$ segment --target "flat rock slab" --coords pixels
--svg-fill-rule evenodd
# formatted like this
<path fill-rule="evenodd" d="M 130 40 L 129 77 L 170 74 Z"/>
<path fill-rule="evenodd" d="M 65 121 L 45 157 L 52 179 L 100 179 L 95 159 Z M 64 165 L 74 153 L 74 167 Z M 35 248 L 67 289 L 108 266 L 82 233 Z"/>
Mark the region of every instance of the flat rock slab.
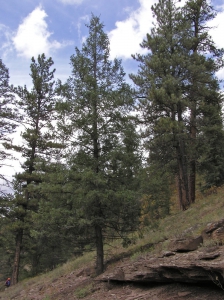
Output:
<path fill-rule="evenodd" d="M 107 271 L 97 278 L 98 280 L 105 281 L 114 281 L 146 283 L 163 283 L 173 282 L 196 283 L 206 283 L 210 282 L 223 284 L 224 280 L 223 276 L 224 272 L 224 245 L 210 249 L 205 247 L 195 251 L 184 253 L 177 253 L 169 252 L 165 254 L 163 253 L 156 256 L 148 254 L 140 257 L 134 262 L 132 264 L 128 263 L 121 265 L 113 270 L 112 272 Z"/>

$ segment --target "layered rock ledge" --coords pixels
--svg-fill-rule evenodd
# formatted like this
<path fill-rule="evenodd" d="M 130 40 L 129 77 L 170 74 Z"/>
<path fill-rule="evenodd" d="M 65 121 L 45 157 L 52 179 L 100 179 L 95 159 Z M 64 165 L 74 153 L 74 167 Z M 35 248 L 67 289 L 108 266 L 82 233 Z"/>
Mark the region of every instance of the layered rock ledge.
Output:
<path fill-rule="evenodd" d="M 212 282 L 224 290 L 224 247 L 221 242 L 217 239 L 217 234 L 211 233 L 214 232 L 223 233 L 224 220 L 217 222 L 208 224 L 200 236 L 193 238 L 189 238 L 175 239 L 170 242 L 168 251 L 163 251 L 158 254 L 152 254 L 148 253 L 140 256 L 136 261 L 124 263 L 112 271 L 114 272 L 104 272 L 97 280 L 110 282 L 114 281 L 140 283 L 171 283 L 175 282 L 182 283 L 191 283 L 200 284 Z M 208 238 L 215 238 L 215 240 L 203 245 L 204 237 L 206 234 L 206 243 Z"/>
<path fill-rule="evenodd" d="M 163 283 L 172 282 L 199 283 L 212 281 L 218 284 L 223 284 L 224 266 L 224 246 L 218 246 L 220 247 L 205 248 L 187 253 L 181 252 L 180 253 L 167 251 L 163 252 L 158 256 L 145 255 L 140 257 L 139 259 L 131 264 L 124 264 L 113 270 L 113 273 L 109 273 L 105 272 L 99 279 L 103 281 L 108 281 L 144 282 L 165 282 Z"/>

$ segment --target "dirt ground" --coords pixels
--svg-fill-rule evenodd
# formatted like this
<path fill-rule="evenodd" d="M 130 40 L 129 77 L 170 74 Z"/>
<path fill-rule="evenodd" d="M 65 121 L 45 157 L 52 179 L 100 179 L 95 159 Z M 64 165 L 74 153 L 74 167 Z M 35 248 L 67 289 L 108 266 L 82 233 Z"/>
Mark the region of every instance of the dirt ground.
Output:
<path fill-rule="evenodd" d="M 224 300 L 224 291 L 214 286 L 207 287 L 183 284 L 178 283 L 162 285 L 155 284 L 151 284 L 137 285 L 132 283 L 128 284 L 118 283 L 104 283 L 95 281 L 90 283 L 91 287 L 87 296 L 82 299 L 89 300 L 106 300 L 104 299 L 113 300 L 169 300 L 185 299 L 194 300 Z M 60 293 L 51 299 L 60 300 L 64 300 L 81 299 L 74 295 L 74 290 L 65 289 L 63 294 Z M 76 289 L 76 295 L 78 294 Z"/>
<path fill-rule="evenodd" d="M 13 294 L 9 289 L 5 292 L 0 294 L 0 299 L 3 300 L 74 300 L 82 299 L 89 300 L 166 300 L 175 300 L 179 299 L 186 300 L 224 300 L 224 290 L 214 285 L 198 286 L 181 283 L 165 284 L 142 284 L 111 282 L 112 283 L 98 281 L 97 278 L 91 278 L 91 276 L 85 275 L 81 275 L 83 270 L 78 270 L 56 279 L 48 285 L 44 284 L 34 284 L 24 290 L 20 290 L 17 294 Z M 6 293 L 10 291 L 10 296 Z"/>

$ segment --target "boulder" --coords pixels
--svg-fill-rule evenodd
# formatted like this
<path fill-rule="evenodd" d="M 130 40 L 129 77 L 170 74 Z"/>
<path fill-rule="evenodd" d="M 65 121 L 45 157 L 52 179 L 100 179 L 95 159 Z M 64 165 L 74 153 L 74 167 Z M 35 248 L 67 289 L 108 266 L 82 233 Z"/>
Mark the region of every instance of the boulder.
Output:
<path fill-rule="evenodd" d="M 208 223 L 206 227 L 201 233 L 203 240 L 204 243 L 205 241 L 221 245 L 224 244 L 224 219 L 221 220 L 216 222 Z"/>
<path fill-rule="evenodd" d="M 183 238 L 179 239 L 175 239 L 171 240 L 171 241 L 169 245 L 169 250 L 173 252 L 185 252 L 197 250 L 201 245 L 203 242 L 202 236 L 197 236 L 199 237 Z"/>

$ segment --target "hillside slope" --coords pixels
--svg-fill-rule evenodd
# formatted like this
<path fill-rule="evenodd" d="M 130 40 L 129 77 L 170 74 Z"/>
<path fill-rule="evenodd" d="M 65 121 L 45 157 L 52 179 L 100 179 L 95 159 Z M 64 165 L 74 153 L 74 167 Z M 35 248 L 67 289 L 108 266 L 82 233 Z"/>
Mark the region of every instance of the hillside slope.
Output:
<path fill-rule="evenodd" d="M 111 299 L 134 300 L 161 299 L 165 300 L 182 299 L 224 299 L 223 277 L 224 271 L 224 248 L 219 241 L 213 239 L 215 235 L 199 243 L 194 250 L 175 248 L 178 241 L 188 241 L 199 237 L 202 231 L 209 227 L 222 233 L 222 225 L 218 228 L 215 224 L 224 224 L 216 221 L 224 219 L 224 188 L 220 188 L 210 195 L 198 197 L 197 202 L 185 212 L 176 212 L 160 221 L 156 230 L 149 230 L 144 232 L 144 237 L 136 240 L 136 243 L 125 249 L 116 244 L 107 253 L 107 266 L 104 274 L 98 277 L 94 277 L 94 252 L 68 263 L 46 274 L 24 281 L 0 293 L 0 299 L 7 300 L 50 300 L 91 299 L 100 300 Z M 202 266 L 205 273 L 201 274 Z M 170 271 L 175 269 L 176 273 Z"/>

